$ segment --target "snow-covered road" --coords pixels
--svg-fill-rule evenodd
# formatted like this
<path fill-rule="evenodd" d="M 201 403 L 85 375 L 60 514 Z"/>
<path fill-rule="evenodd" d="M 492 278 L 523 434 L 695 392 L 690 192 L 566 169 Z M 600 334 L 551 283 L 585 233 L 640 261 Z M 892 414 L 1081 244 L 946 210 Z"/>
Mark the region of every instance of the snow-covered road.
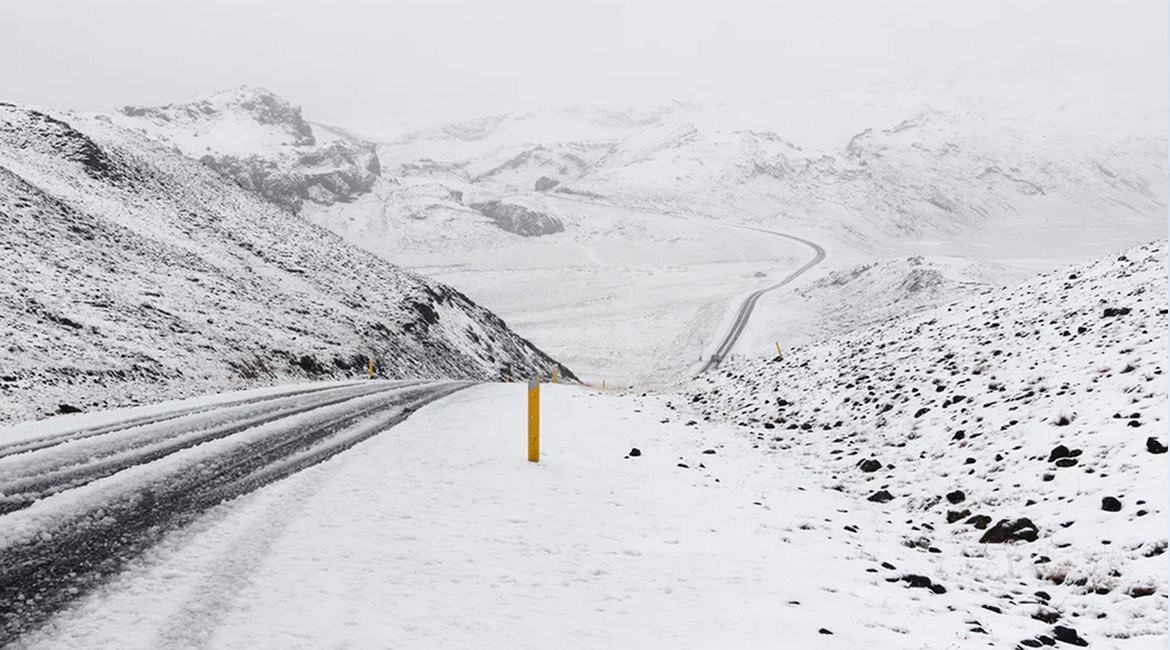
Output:
<path fill-rule="evenodd" d="M 950 611 L 955 602 L 886 581 L 928 564 L 920 552 L 877 534 L 886 524 L 884 515 L 831 488 L 803 458 L 772 453 L 730 424 L 695 425 L 671 398 L 557 385 L 542 386 L 542 460 L 536 465 L 525 460 L 525 392 L 523 384 L 486 384 L 431 402 L 402 424 L 330 460 L 212 509 L 181 530 L 176 530 L 134 563 L 15 643 L 20 650 L 202 650 L 332 648 L 764 648 L 868 648 L 943 647 L 955 641 L 986 644 L 986 637 L 964 633 L 968 607 Z"/>
<path fill-rule="evenodd" d="M 123 418 L 94 423 L 84 418 L 79 426 L 13 428 L 0 438 L 0 505 L 0 646 L 38 625 L 57 610 L 102 582 L 169 532 L 191 521 L 209 508 L 325 460 L 398 423 L 421 406 L 470 385 L 465 382 L 363 381 L 250 392 L 219 400 L 206 400 L 132 411 Z"/>
<path fill-rule="evenodd" d="M 796 241 L 809 247 L 814 251 L 814 257 L 804 265 L 776 283 L 752 292 L 741 304 L 731 325 L 720 344 L 702 369 L 701 374 L 717 368 L 735 346 L 744 330 L 759 299 L 765 294 L 786 286 L 825 259 L 826 253 L 824 248 L 811 240 L 780 232 L 756 227 L 735 225 L 734 227 L 763 233 Z"/>
<path fill-rule="evenodd" d="M 656 210 L 642 207 L 618 206 L 577 196 L 568 196 L 550 192 L 547 196 L 570 202 L 621 208 L 630 211 L 705 223 L 732 229 L 756 232 L 797 242 L 811 249 L 814 253 L 813 258 L 778 282 L 756 290 L 745 297 L 736 310 L 733 320 L 711 355 L 702 366 L 698 373 L 705 373 L 718 367 L 735 346 L 748 323 L 758 301 L 763 295 L 786 286 L 823 261 L 827 254 L 823 246 L 809 239 L 791 234 L 753 226 L 726 222 L 718 219 L 679 214 L 663 210 Z"/>

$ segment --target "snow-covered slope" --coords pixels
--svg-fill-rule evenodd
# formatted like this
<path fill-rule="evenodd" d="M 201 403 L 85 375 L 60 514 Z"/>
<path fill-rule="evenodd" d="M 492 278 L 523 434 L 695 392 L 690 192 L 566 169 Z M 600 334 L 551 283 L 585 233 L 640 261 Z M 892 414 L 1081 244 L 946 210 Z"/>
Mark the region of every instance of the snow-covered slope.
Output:
<path fill-rule="evenodd" d="M 927 233 L 955 233 L 1006 218 L 1115 213 L 1150 215 L 1163 213 L 1166 205 L 1166 137 L 1108 139 L 1056 129 L 1040 121 L 1019 121 L 985 115 L 927 110 L 911 114 L 896 124 L 864 128 L 833 151 L 804 151 L 799 145 L 799 133 L 786 137 L 770 131 L 731 131 L 686 125 L 655 127 L 625 140 L 576 180 L 562 183 L 556 191 L 583 191 L 625 203 L 726 215 L 731 208 L 759 218 L 821 226 L 836 231 L 900 238 Z"/>
<path fill-rule="evenodd" d="M 290 378 L 362 376 L 371 357 L 380 376 L 490 378 L 552 372 L 556 363 L 457 291 L 398 268 L 220 178 L 210 170 L 141 135 L 116 126 L 108 117 L 43 112 L 3 103 L 0 107 L 0 223 L 5 270 L 0 279 L 0 321 L 8 335 L 0 351 L 0 421 L 55 413 L 62 404 L 86 409 L 194 394 L 255 382 L 276 382 Z"/>
<path fill-rule="evenodd" d="M 782 296 L 775 309 L 762 309 L 754 329 L 782 333 L 786 346 L 828 338 L 962 297 L 999 284 L 1006 272 L 996 265 L 957 257 L 912 256 L 907 258 L 881 259 L 831 272 Z M 769 318 L 783 321 L 768 323 Z"/>
<path fill-rule="evenodd" d="M 117 124 L 140 131 L 176 147 L 186 155 L 200 161 L 248 189 L 257 191 L 273 202 L 292 211 L 299 211 L 306 201 L 328 205 L 338 201 L 348 202 L 369 191 L 380 175 L 380 163 L 372 145 L 340 129 L 320 127 L 316 130 L 303 119 L 300 108 L 265 89 L 242 87 L 195 99 L 189 102 L 158 107 L 125 107 L 110 116 Z"/>
<path fill-rule="evenodd" d="M 1095 647 L 1112 647 L 1123 639 L 1166 633 L 1167 405 L 1167 246 L 1164 240 L 1006 288 L 985 289 L 976 296 L 900 318 L 838 338 L 785 351 L 784 361 L 733 361 L 687 385 L 687 408 L 698 419 L 731 420 L 764 452 L 804 465 L 820 484 L 854 497 L 871 522 L 850 532 L 869 548 L 896 541 L 920 553 L 916 568 L 887 571 L 888 589 L 923 588 L 924 597 L 969 614 L 969 630 L 1003 643 L 1048 644 L 1054 639 L 1086 639 Z"/>

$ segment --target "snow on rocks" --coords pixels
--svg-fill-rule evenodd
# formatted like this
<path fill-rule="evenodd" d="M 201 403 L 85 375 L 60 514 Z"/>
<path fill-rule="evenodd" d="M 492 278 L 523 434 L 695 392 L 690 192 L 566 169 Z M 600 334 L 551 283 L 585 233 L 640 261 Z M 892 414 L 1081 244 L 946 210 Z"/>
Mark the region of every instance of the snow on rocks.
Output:
<path fill-rule="evenodd" d="M 686 405 L 710 421 L 734 421 L 764 453 L 803 466 L 811 481 L 851 495 L 874 511 L 873 539 L 899 539 L 918 552 L 931 580 L 997 609 L 995 617 L 956 601 L 1000 645 L 1082 641 L 1122 647 L 1125 641 L 1164 644 L 1166 623 L 1167 467 L 1164 459 L 1167 431 L 1167 245 L 1162 240 L 1008 288 L 987 289 L 976 296 L 786 352 L 784 363 L 734 360 L 688 384 Z"/>
<path fill-rule="evenodd" d="M 125 107 L 109 117 L 118 124 L 139 131 L 172 145 L 245 188 L 257 192 L 274 203 L 294 212 L 299 212 L 306 201 L 327 205 L 337 202 L 350 202 L 370 191 L 382 171 L 374 145 L 335 129 L 322 129 L 318 135 L 303 118 L 300 108 L 263 88 L 241 87 L 181 103 L 158 107 Z"/>
<path fill-rule="evenodd" d="M 815 486 L 796 464 L 769 462 L 729 423 L 687 427 L 661 395 L 646 397 L 560 385 L 542 387 L 542 459 L 532 464 L 524 457 L 525 393 L 523 385 L 497 383 L 474 387 L 420 408 L 410 419 L 348 452 L 234 501 L 169 537 L 134 566 L 21 640 L 27 650 L 170 648 L 194 644 L 208 648 L 648 648 L 773 648 L 830 648 L 985 647 L 1000 631 L 986 597 L 956 592 L 956 580 L 920 557 L 926 553 L 881 535 L 890 526 L 873 512 L 890 506 L 856 502 L 851 494 Z M 1025 619 L 1033 627 L 1020 639 L 1051 632 L 1051 625 Z M 635 460 L 622 457 L 634 445 L 644 453 Z"/>
<path fill-rule="evenodd" d="M 8 335 L 0 351 L 0 421 L 155 401 L 259 384 L 365 376 L 369 359 L 381 377 L 499 379 L 536 373 L 551 375 L 556 363 L 458 291 L 393 266 L 227 182 L 199 164 L 150 139 L 114 125 L 108 117 L 44 112 L 2 103 L 0 113 L 0 248 L 6 271 L 0 282 L 0 321 Z"/>

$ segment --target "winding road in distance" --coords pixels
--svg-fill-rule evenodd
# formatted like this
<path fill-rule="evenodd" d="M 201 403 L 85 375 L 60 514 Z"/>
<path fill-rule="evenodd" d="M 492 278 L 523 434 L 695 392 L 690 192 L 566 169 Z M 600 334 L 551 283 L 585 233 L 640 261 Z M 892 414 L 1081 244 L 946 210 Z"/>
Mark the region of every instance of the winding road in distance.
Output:
<path fill-rule="evenodd" d="M 725 224 L 731 227 L 752 230 L 792 240 L 810 247 L 814 252 L 814 258 L 779 282 L 755 291 L 744 300 L 737 311 L 734 321 L 715 351 L 700 370 L 700 374 L 716 369 L 734 347 L 746 326 L 759 298 L 769 292 L 784 287 L 825 259 L 826 253 L 822 246 L 809 240 L 779 232 L 756 227 Z"/>
<path fill-rule="evenodd" d="M 646 208 L 625 206 L 549 192 L 544 195 L 564 200 L 663 216 L 717 225 L 724 227 L 758 232 L 795 241 L 808 247 L 814 252 L 813 258 L 779 282 L 752 292 L 740 305 L 731 326 L 724 335 L 715 351 L 699 370 L 700 375 L 718 367 L 736 345 L 745 328 L 760 297 L 767 293 L 784 287 L 812 268 L 821 263 L 826 258 L 826 251 L 822 246 L 810 240 L 781 232 L 753 226 L 728 223 L 713 219 L 699 218 Z"/>

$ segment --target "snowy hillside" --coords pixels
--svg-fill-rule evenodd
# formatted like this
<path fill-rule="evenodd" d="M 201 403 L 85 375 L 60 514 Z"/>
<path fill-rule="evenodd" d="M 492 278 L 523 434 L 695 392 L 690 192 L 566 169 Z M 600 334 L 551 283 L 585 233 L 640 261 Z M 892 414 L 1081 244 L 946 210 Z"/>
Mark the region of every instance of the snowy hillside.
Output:
<path fill-rule="evenodd" d="M 381 173 L 379 161 L 373 146 L 341 130 L 319 127 L 316 131 L 302 117 L 300 108 L 265 89 L 241 87 L 183 103 L 157 107 L 124 107 L 110 117 L 117 123 L 173 145 L 186 155 L 200 161 L 248 189 L 257 191 L 276 204 L 295 212 L 300 210 L 306 201 L 328 205 L 339 201 L 348 202 L 369 191 Z"/>
<path fill-rule="evenodd" d="M 148 138 L 116 126 L 110 118 L 43 112 L 3 103 L 0 107 L 0 222 L 4 231 L 5 274 L 0 284 L 0 320 L 9 336 L 0 351 L 0 420 L 23 419 L 56 412 L 135 403 L 292 378 L 361 377 L 370 357 L 383 377 L 497 378 L 551 372 L 556 364 L 493 315 L 453 289 L 399 269 L 221 179 L 218 175 Z"/>
<path fill-rule="evenodd" d="M 973 294 L 1002 283 L 1007 273 L 1000 265 L 956 257 L 920 256 L 876 260 L 829 272 L 815 280 L 807 282 L 769 302 L 753 319 L 751 330 L 755 337 L 749 336 L 742 349 L 768 350 L 770 343 L 781 337 L 786 347 L 825 339 Z M 760 339 L 754 346 L 752 338 Z"/>
<path fill-rule="evenodd" d="M 913 558 L 874 569 L 887 590 L 920 589 L 927 607 L 965 613 L 966 627 L 953 632 L 1000 647 L 1052 645 L 1054 640 L 1095 647 L 1121 647 L 1122 640 L 1152 639 L 1166 631 L 1167 395 L 1167 246 L 1164 240 L 1006 288 L 985 289 L 976 296 L 900 318 L 838 338 L 785 351 L 784 361 L 736 361 L 688 384 L 684 412 L 695 412 L 694 420 L 733 421 L 761 452 L 806 471 L 810 481 L 852 497 L 866 513 L 857 526 L 844 528 L 879 562 L 888 548 L 908 549 Z"/>
<path fill-rule="evenodd" d="M 778 225 L 782 221 L 821 226 L 837 232 L 901 238 L 928 233 L 951 233 L 986 225 L 1005 218 L 1110 213 L 1153 215 L 1165 212 L 1166 140 L 1162 137 L 1109 140 L 1058 130 L 1036 121 L 1017 121 L 973 114 L 927 110 L 911 114 L 897 123 L 864 128 L 833 151 L 804 151 L 799 144 L 799 134 L 699 128 L 691 125 L 657 127 L 627 139 L 575 181 L 563 183 L 555 192 L 586 192 L 623 203 L 723 215 L 731 208 Z"/>
<path fill-rule="evenodd" d="M 619 204 L 703 213 L 720 218 L 817 227 L 857 241 L 970 231 L 1020 216 L 1067 222 L 1106 215 L 1161 216 L 1166 204 L 1166 138 L 1164 124 L 1121 105 L 1110 109 L 1113 119 L 1099 116 L 1106 101 L 1065 103 L 1043 110 L 1025 108 L 1007 98 L 975 97 L 944 101 L 908 93 L 886 95 L 837 93 L 773 105 L 673 105 L 641 110 L 578 108 L 500 115 L 381 137 L 378 154 L 395 165 L 426 161 L 464 169 L 468 181 L 490 186 L 502 184 L 527 191 L 584 192 Z M 355 125 L 354 130 L 377 138 L 378 128 Z"/>

